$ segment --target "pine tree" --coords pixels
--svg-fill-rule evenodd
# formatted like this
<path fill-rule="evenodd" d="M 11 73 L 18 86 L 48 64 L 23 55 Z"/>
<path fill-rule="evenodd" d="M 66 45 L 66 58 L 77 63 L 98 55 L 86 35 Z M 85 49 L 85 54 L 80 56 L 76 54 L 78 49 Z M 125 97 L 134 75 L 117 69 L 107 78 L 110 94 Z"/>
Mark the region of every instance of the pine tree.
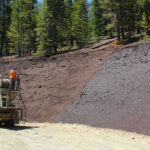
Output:
<path fill-rule="evenodd" d="M 13 6 L 12 7 L 11 22 L 8 34 L 10 41 L 9 45 L 11 50 L 11 52 L 18 54 L 18 56 L 21 56 L 23 52 L 24 53 L 30 53 L 31 55 L 31 50 L 34 48 L 35 44 L 35 39 L 36 39 L 35 35 L 36 19 L 35 14 L 36 0 L 14 0 Z"/>
<path fill-rule="evenodd" d="M 104 10 L 102 1 L 100 0 L 93 0 L 92 3 L 92 7 L 91 12 L 92 10 L 91 17 L 93 18 L 91 18 L 93 29 L 92 28 L 93 34 L 93 36 L 98 37 L 104 35 L 105 29 L 105 19 L 103 13 L 104 15 Z"/>
<path fill-rule="evenodd" d="M 110 36 L 111 39 L 113 36 L 113 31 L 115 31 L 116 25 L 115 27 L 116 23 L 116 18 L 115 14 L 112 9 L 111 3 L 108 2 L 104 4 L 104 14 L 103 15 L 105 19 L 105 22 L 106 34 L 109 34 Z"/>
<path fill-rule="evenodd" d="M 14 0 L 12 8 L 11 20 L 11 24 L 9 29 L 8 34 L 10 42 L 9 44 L 11 52 L 12 53 L 17 53 L 19 57 L 20 55 L 21 57 L 21 51 L 22 33 L 23 30 L 22 25 L 22 21 L 23 19 L 21 15 L 21 12 L 23 8 L 22 9 L 23 5 L 23 0 Z"/>
<path fill-rule="evenodd" d="M 35 30 L 37 22 L 36 18 L 37 12 L 37 0 L 29 0 L 25 2 L 27 3 L 26 4 L 24 9 L 26 13 L 24 17 L 25 17 L 24 28 L 25 32 L 24 39 L 24 45 L 26 46 L 27 52 L 30 56 L 31 54 L 31 52 L 36 49 L 36 32 Z"/>
<path fill-rule="evenodd" d="M 11 8 L 11 0 L 4 0 L 0 1 L 0 56 L 4 55 L 8 55 L 8 38 L 6 33 L 8 28 L 10 24 L 10 20 Z"/>
<path fill-rule="evenodd" d="M 142 18 L 142 26 L 147 34 L 149 34 L 150 30 L 150 1 L 148 0 L 143 0 L 143 10 L 144 10 Z"/>
<path fill-rule="evenodd" d="M 142 20 L 141 25 L 146 33 L 148 33 L 149 29 L 149 25 L 146 18 L 146 13 L 144 11 L 142 18 Z"/>
<path fill-rule="evenodd" d="M 73 8 L 72 4 L 73 6 L 72 0 L 65 0 L 65 28 L 66 26 L 65 31 L 65 38 L 69 40 L 69 45 L 72 46 L 73 46 L 73 38 L 71 29 L 72 27 L 72 6 Z"/>
<path fill-rule="evenodd" d="M 72 30 L 73 38 L 75 39 L 78 46 L 81 47 L 83 46 L 83 40 L 87 38 L 88 36 L 88 12 L 86 0 L 74 0 L 73 5 L 72 20 Z"/>
<path fill-rule="evenodd" d="M 38 39 L 37 39 L 39 43 L 38 48 L 38 52 L 45 52 L 43 53 L 47 56 L 52 55 L 52 54 L 57 52 L 58 43 L 59 43 L 63 36 L 61 32 L 62 31 L 64 15 L 65 5 L 63 0 L 55 0 L 57 1 L 49 0 L 45 0 L 44 3 L 41 14 L 40 15 L 39 19 L 40 19 L 38 24 L 37 31 Z"/>
<path fill-rule="evenodd" d="M 136 8 L 138 4 L 137 5 L 137 0 L 131 0 L 133 1 L 127 0 L 126 3 L 125 1 L 123 5 L 122 3 L 122 9 L 120 10 L 124 10 L 121 12 L 124 13 L 120 16 L 122 16 L 121 23 L 121 29 L 127 31 L 128 33 L 128 39 L 130 39 L 131 35 L 135 32 L 136 26 L 136 20 L 137 20 L 136 16 L 137 18 L 136 13 Z"/>
<path fill-rule="evenodd" d="M 135 22 L 135 26 L 137 34 L 141 33 L 142 27 L 142 18 L 144 9 L 143 8 L 143 2 L 141 0 L 137 0 L 135 8 L 135 19 L 136 17 Z"/>
<path fill-rule="evenodd" d="M 136 26 L 136 22 L 137 18 L 136 11 L 137 1 L 135 0 L 129 1 L 131 0 L 122 1 L 124 0 L 120 0 L 114 1 L 110 0 L 106 3 L 105 7 L 109 10 L 109 14 L 106 9 L 105 16 L 108 20 L 107 27 L 107 29 L 111 29 L 115 28 L 117 32 L 118 36 L 118 39 L 119 41 L 122 33 L 122 37 L 125 37 L 124 33 L 127 32 L 128 34 L 128 38 L 130 38 L 132 33 L 135 31 Z"/>

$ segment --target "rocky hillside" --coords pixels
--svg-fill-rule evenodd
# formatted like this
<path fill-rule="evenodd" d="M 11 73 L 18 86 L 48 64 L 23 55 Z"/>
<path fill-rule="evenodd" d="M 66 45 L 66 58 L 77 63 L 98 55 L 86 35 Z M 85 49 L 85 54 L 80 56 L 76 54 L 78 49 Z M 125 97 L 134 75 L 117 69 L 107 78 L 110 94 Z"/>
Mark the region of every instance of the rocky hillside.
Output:
<path fill-rule="evenodd" d="M 93 77 L 91 81 L 87 85 L 80 93 L 76 99 L 71 104 L 67 106 L 65 110 L 57 117 L 56 122 L 71 123 L 75 123 L 86 124 L 98 127 L 118 129 L 130 131 L 150 135 L 150 41 L 145 42 L 140 42 L 128 45 L 116 50 Z"/>

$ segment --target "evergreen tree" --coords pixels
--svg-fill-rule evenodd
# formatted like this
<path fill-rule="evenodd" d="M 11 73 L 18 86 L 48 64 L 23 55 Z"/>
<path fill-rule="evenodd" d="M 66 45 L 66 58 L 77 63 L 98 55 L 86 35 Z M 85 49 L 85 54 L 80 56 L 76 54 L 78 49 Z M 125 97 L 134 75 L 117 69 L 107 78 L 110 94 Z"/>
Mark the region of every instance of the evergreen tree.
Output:
<path fill-rule="evenodd" d="M 102 1 L 100 0 L 93 0 L 92 3 L 92 7 L 91 12 L 92 10 L 91 17 L 93 18 L 91 18 L 93 29 L 92 28 L 93 34 L 93 36 L 98 37 L 104 35 L 105 29 L 105 19 L 103 13 L 104 15 L 104 10 Z"/>
<path fill-rule="evenodd" d="M 69 45 L 73 46 L 73 38 L 71 29 L 72 27 L 72 6 L 73 8 L 72 4 L 73 6 L 72 0 L 65 0 L 65 28 L 66 26 L 65 31 L 65 38 L 69 40 Z"/>
<path fill-rule="evenodd" d="M 115 27 L 116 22 L 116 18 L 115 14 L 112 9 L 111 3 L 108 2 L 104 4 L 104 14 L 103 15 L 105 19 L 105 24 L 106 28 L 105 26 L 107 32 L 106 33 L 110 35 L 110 38 L 114 37 L 113 36 L 113 31 L 115 31 L 116 25 Z"/>
<path fill-rule="evenodd" d="M 124 14 L 120 16 L 122 16 L 121 23 L 121 29 L 122 29 L 121 31 L 123 32 L 122 30 L 129 32 L 128 33 L 128 39 L 130 39 L 131 35 L 135 32 L 136 26 L 136 22 L 137 18 L 136 18 L 137 16 L 136 15 L 137 11 L 136 13 L 136 7 L 138 4 L 137 5 L 137 0 L 131 0 L 133 1 L 127 0 L 126 3 L 125 1 L 123 5 L 122 3 L 122 9 L 120 9 L 124 11 L 122 11 L 123 13 Z"/>
<path fill-rule="evenodd" d="M 90 13 L 88 7 L 87 0 L 44 0 L 44 3 L 37 5 L 37 0 L 1 0 L 0 3 L 0 56 L 9 54 L 9 52 L 17 54 L 20 56 L 25 53 L 31 55 L 32 51 L 36 51 L 36 47 L 40 53 L 41 52 L 48 56 L 56 53 L 58 47 L 69 45 L 73 46 L 73 43 L 77 42 L 76 43 L 79 47 L 83 46 L 85 40 L 89 37 L 99 37 L 105 35 L 110 35 L 110 37 L 113 37 L 113 31 L 117 32 L 119 41 L 121 37 L 126 38 L 130 40 L 131 35 L 135 33 L 135 30 L 138 34 L 142 31 L 148 35 L 150 31 L 150 4 L 149 0 L 97 0 L 93 0 L 91 6 Z"/>
<path fill-rule="evenodd" d="M 106 10 L 106 17 L 105 15 L 106 19 L 109 14 L 112 17 L 108 17 L 111 21 L 107 24 L 107 28 L 110 29 L 115 28 L 117 32 L 118 36 L 118 40 L 120 40 L 121 33 L 123 38 L 125 36 L 124 33 L 124 32 L 128 32 L 128 37 L 129 39 L 131 35 L 135 30 L 137 17 L 136 13 L 137 1 L 135 0 L 131 0 L 133 1 L 128 0 L 124 1 L 125 0 L 119 0 L 115 1 L 109 0 L 106 4 L 106 8 L 111 11 L 108 14 Z"/>
<path fill-rule="evenodd" d="M 10 23 L 11 6 L 11 0 L 3 0 L 1 1 L 0 2 L 0 55 L 1 57 L 4 53 L 4 55 L 8 55 L 8 38 L 6 33 L 9 27 Z"/>
<path fill-rule="evenodd" d="M 14 0 L 12 8 L 11 21 L 10 27 L 8 33 L 8 34 L 10 41 L 9 45 L 11 50 L 11 52 L 18 54 L 18 56 L 21 56 L 23 52 L 24 53 L 30 53 L 31 55 L 31 51 L 35 45 L 35 38 L 36 40 L 35 34 L 36 20 L 35 18 L 36 0 Z"/>
<path fill-rule="evenodd" d="M 26 46 L 27 52 L 30 56 L 31 54 L 31 52 L 36 49 L 36 32 L 35 30 L 37 22 L 36 18 L 37 12 L 37 0 L 29 0 L 25 2 L 27 3 L 26 4 L 25 11 L 26 11 L 25 18 L 24 28 L 25 32 L 24 41 L 24 45 Z"/>
<path fill-rule="evenodd" d="M 57 52 L 57 48 L 59 43 L 62 38 L 63 34 L 62 33 L 63 23 L 64 17 L 64 13 L 65 7 L 64 0 L 55 0 L 57 1 L 49 0 L 45 0 L 44 3 L 44 5 L 41 12 L 38 23 L 37 31 L 38 39 L 37 39 L 39 43 L 38 47 L 38 51 L 43 51 L 46 56 L 48 56 L 52 54 Z"/>
<path fill-rule="evenodd" d="M 83 43 L 83 40 L 87 38 L 88 36 L 88 12 L 86 0 L 74 0 L 73 5 L 72 20 L 72 31 L 73 37 L 76 41 L 77 45 L 80 47 L 82 47 Z"/>
<path fill-rule="evenodd" d="M 142 26 L 147 34 L 149 34 L 150 30 L 150 1 L 148 0 L 143 0 L 143 10 L 144 10 L 142 18 Z"/>
<path fill-rule="evenodd" d="M 135 23 L 135 27 L 137 31 L 137 34 L 141 33 L 142 27 L 142 18 L 144 9 L 143 8 L 143 2 L 141 0 L 137 0 L 135 8 L 135 16 L 136 18 Z"/>
<path fill-rule="evenodd" d="M 21 12 L 23 9 L 23 0 L 14 0 L 12 8 L 11 20 L 11 24 L 9 29 L 8 34 L 10 41 L 9 45 L 10 47 L 11 53 L 17 53 L 19 57 L 20 55 L 21 57 L 21 51 L 22 35 L 23 31 L 22 24 L 23 18 L 21 14 Z"/>

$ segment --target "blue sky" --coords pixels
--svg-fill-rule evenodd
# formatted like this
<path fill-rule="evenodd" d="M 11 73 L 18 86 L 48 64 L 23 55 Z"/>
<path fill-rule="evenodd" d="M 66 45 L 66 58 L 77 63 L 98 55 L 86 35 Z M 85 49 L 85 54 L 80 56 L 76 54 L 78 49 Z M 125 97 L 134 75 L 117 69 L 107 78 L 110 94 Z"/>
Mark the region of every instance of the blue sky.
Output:
<path fill-rule="evenodd" d="M 39 0 L 37 1 L 42 2 L 44 0 Z M 88 2 L 91 2 L 93 0 L 88 0 Z"/>

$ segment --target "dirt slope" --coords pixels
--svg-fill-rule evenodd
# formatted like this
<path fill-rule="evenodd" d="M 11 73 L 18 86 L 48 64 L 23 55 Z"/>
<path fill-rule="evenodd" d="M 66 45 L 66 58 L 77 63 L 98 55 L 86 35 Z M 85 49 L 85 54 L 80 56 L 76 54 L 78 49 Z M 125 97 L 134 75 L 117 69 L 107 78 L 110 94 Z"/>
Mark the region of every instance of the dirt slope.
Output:
<path fill-rule="evenodd" d="M 56 115 L 62 111 L 67 104 L 71 102 L 74 98 L 80 91 L 84 85 L 86 85 L 87 81 L 91 78 L 103 63 L 107 57 L 112 53 L 112 49 L 108 49 L 104 51 L 99 51 L 95 49 L 88 48 L 77 51 L 55 56 L 50 58 L 44 58 L 35 60 L 30 57 L 14 58 L 4 58 L 0 59 L 0 74 L 7 77 L 12 66 L 16 66 L 19 73 L 21 73 L 22 95 L 26 105 L 27 109 L 27 121 L 41 121 L 39 122 L 50 121 L 57 116 Z"/>
<path fill-rule="evenodd" d="M 11 129 L 0 129 L 0 149 L 3 150 L 149 150 L 150 144 L 150 137 L 148 137 L 141 135 L 119 131 L 115 131 L 106 129 L 98 129 L 85 126 L 78 125 L 74 125 L 50 124 L 26 124 L 22 126 L 21 126 Z"/>
<path fill-rule="evenodd" d="M 142 43 L 135 43 L 124 47 L 118 51 L 114 52 L 105 63 L 102 67 L 88 84 L 81 92 L 79 96 L 71 104 L 67 106 L 65 110 L 57 117 L 56 122 L 71 123 L 75 123 L 86 124 L 98 127 L 106 128 L 110 128 L 130 131 L 145 134 L 150 135 L 150 41 Z"/>

